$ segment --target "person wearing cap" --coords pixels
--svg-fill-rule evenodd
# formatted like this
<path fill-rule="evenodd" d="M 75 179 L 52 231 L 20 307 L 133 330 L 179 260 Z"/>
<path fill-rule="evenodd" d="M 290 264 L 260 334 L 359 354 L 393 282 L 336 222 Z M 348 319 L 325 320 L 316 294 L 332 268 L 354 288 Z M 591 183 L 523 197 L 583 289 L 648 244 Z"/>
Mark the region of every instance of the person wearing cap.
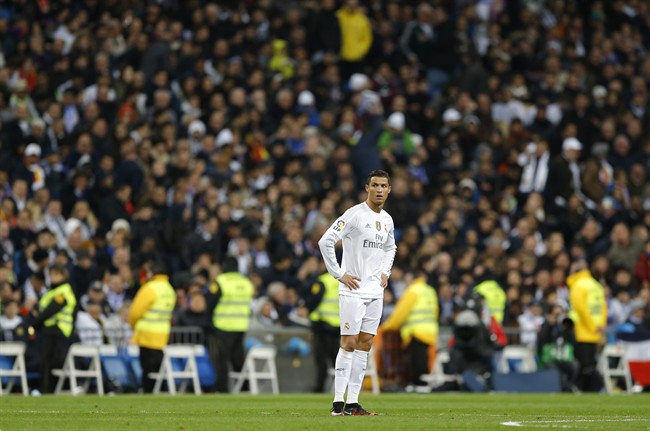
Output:
<path fill-rule="evenodd" d="M 567 212 L 567 203 L 572 195 L 580 193 L 581 186 L 580 175 L 580 169 L 577 162 L 579 158 L 582 145 L 579 140 L 574 137 L 569 137 L 563 140 L 562 149 L 562 153 L 554 158 L 549 165 L 547 184 L 543 192 L 547 213 L 556 219 L 552 222 L 559 225 Z"/>
<path fill-rule="evenodd" d="M 169 280 L 165 266 L 162 262 L 155 262 L 152 269 L 153 274 L 150 280 L 141 287 L 135 297 L 129 312 L 129 323 L 135 330 L 131 341 L 140 347 L 140 362 L 142 369 L 142 387 L 145 393 L 152 393 L 155 381 L 149 377 L 149 373 L 158 372 L 163 358 L 163 348 L 168 344 L 171 327 L 172 313 L 176 303 L 176 293 Z"/>
<path fill-rule="evenodd" d="M 38 311 L 34 311 L 35 319 L 27 331 L 32 337 L 37 331 L 43 340 L 42 351 L 42 393 L 52 393 L 55 386 L 55 380 L 51 374 L 51 370 L 62 367 L 67 353 L 68 339 L 72 334 L 74 327 L 74 314 L 76 310 L 77 301 L 71 286 L 68 282 L 68 270 L 64 267 L 56 265 L 50 269 L 50 288 L 40 299 L 38 305 Z"/>
<path fill-rule="evenodd" d="M 22 162 L 17 165 L 12 174 L 12 179 L 23 179 L 28 183 L 30 195 L 45 186 L 45 171 L 39 164 L 42 152 L 41 147 L 35 143 L 30 143 L 25 148 L 23 152 Z"/>
<path fill-rule="evenodd" d="M 308 90 L 303 90 L 298 94 L 297 101 L 297 112 L 302 115 L 307 115 L 307 126 L 318 126 L 320 123 L 319 114 L 316 106 L 314 94 Z"/>
<path fill-rule="evenodd" d="M 411 131 L 406 128 L 405 123 L 405 115 L 401 112 L 393 112 L 388 118 L 386 122 L 386 127 L 379 137 L 377 145 L 380 150 L 381 156 L 386 165 L 390 166 L 396 163 L 403 164 L 407 163 L 409 157 L 415 152 L 417 147 L 413 139 Z"/>

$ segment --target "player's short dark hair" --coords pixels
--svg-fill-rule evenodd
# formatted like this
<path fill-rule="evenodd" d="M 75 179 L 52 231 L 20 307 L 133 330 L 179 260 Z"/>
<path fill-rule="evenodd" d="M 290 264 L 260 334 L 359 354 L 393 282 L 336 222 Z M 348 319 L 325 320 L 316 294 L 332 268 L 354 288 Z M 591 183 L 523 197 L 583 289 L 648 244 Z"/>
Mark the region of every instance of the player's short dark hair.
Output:
<path fill-rule="evenodd" d="M 391 180 L 390 176 L 386 171 L 382 170 L 373 170 L 367 176 L 365 184 L 368 185 L 370 182 L 372 177 L 374 177 L 387 178 L 388 180 L 389 185 L 391 184 Z"/>

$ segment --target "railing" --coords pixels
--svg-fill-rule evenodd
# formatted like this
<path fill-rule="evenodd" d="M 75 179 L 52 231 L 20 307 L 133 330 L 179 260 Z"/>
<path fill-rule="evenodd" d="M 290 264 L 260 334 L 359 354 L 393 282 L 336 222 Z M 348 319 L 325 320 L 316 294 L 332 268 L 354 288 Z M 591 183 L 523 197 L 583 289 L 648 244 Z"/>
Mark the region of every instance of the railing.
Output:
<path fill-rule="evenodd" d="M 133 333 L 133 329 L 121 328 L 112 328 L 110 329 L 83 329 L 74 331 L 80 340 L 85 343 L 98 345 L 103 344 L 114 344 L 123 347 L 129 344 Z M 201 327 L 189 327 L 172 327 L 170 334 L 170 344 L 205 344 L 206 335 Z"/>

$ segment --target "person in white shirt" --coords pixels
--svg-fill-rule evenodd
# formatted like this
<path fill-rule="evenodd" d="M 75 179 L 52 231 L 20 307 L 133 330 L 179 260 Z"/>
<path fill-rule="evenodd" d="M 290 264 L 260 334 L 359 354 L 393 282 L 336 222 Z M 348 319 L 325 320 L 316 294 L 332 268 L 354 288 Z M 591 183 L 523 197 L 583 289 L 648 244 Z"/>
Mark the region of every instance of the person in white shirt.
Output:
<path fill-rule="evenodd" d="M 367 200 L 350 208 L 332 224 L 318 242 L 328 272 L 339 281 L 339 306 L 341 338 L 341 345 L 336 359 L 335 390 L 333 406 L 331 412 L 332 416 L 353 415 L 377 415 L 362 409 L 358 402 L 358 398 L 364 378 L 369 352 L 382 315 L 384 289 L 387 287 L 396 251 L 393 219 L 383 208 L 391 189 L 389 173 L 376 169 L 367 176 L 365 189 L 368 194 Z M 342 240 L 343 250 L 342 265 L 338 264 L 335 251 L 335 244 Z M 348 393 L 346 402 L 343 398 L 347 388 Z"/>

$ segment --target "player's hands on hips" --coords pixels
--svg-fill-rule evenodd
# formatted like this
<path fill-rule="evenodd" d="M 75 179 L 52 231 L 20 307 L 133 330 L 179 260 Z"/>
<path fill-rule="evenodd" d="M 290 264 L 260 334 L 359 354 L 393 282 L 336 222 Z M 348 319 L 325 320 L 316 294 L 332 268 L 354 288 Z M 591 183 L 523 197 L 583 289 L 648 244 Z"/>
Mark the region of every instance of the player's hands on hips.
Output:
<path fill-rule="evenodd" d="M 358 282 L 361 280 L 359 277 L 346 273 L 338 280 L 342 283 L 348 287 L 349 289 L 354 290 L 358 289 L 360 287 Z"/>
<path fill-rule="evenodd" d="M 381 274 L 381 278 L 380 285 L 383 289 L 386 289 L 388 285 L 388 276 L 385 274 Z"/>

